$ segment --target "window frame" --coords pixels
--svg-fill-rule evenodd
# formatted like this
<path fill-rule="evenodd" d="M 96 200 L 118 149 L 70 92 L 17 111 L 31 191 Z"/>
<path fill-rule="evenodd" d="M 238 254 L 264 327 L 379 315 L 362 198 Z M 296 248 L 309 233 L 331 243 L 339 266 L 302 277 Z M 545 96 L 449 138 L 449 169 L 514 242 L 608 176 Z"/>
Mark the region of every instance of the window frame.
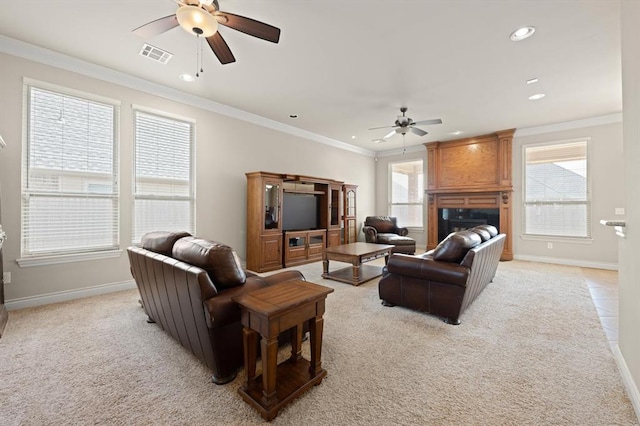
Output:
<path fill-rule="evenodd" d="M 122 252 L 120 248 L 120 209 L 121 205 L 120 192 L 120 110 L 121 102 L 118 100 L 54 84 L 25 77 L 23 81 L 22 140 L 21 183 L 20 256 L 16 261 L 20 267 L 38 266 L 89 260 L 119 257 Z M 110 176 L 112 180 L 113 192 L 107 195 L 97 193 L 65 191 L 58 192 L 60 197 L 82 194 L 92 198 L 105 198 L 113 200 L 113 244 L 102 249 L 97 247 L 36 252 L 28 251 L 28 235 L 25 235 L 25 199 L 33 193 L 43 193 L 43 190 L 29 190 L 29 161 L 28 157 L 31 150 L 31 97 L 32 89 L 49 92 L 59 96 L 77 98 L 84 101 L 106 105 L 112 108 L 113 125 L 112 132 L 112 162 Z M 91 178 L 90 174 L 78 171 L 78 175 Z"/>
<path fill-rule="evenodd" d="M 191 229 L 184 230 L 192 234 L 196 234 L 196 174 L 195 170 L 196 162 L 196 142 L 197 122 L 195 119 L 140 105 L 133 104 L 132 107 L 132 163 L 131 192 L 132 196 L 131 205 L 131 244 L 139 246 L 140 242 L 136 237 L 136 210 L 135 205 L 137 200 L 164 200 L 169 201 L 174 200 L 189 201 L 190 209 L 189 213 L 191 225 Z M 137 113 L 152 115 L 165 119 L 178 121 L 190 124 L 189 159 L 189 192 L 188 196 L 155 195 L 145 194 L 139 195 L 136 193 L 137 177 L 137 169 L 136 165 L 137 159 L 137 146 L 136 133 Z"/>
<path fill-rule="evenodd" d="M 522 145 L 521 156 L 522 165 L 521 176 L 522 191 L 521 208 L 521 237 L 523 240 L 568 242 L 582 244 L 591 244 L 593 241 L 593 217 L 592 213 L 593 205 L 592 201 L 591 144 L 591 137 L 576 138 L 560 140 L 541 142 Z M 552 234 L 535 234 L 526 232 L 527 209 L 527 205 L 536 204 L 532 202 L 527 202 L 527 187 L 526 183 L 527 175 L 527 148 L 542 147 L 576 143 L 579 142 L 585 142 L 587 183 L 586 184 L 586 202 L 585 200 L 587 215 L 586 228 L 587 236 L 572 236 Z M 576 201 L 560 201 L 555 203 L 567 205 L 576 204 Z"/>
<path fill-rule="evenodd" d="M 399 217 L 398 220 L 398 226 L 401 226 L 411 230 L 420 231 L 424 230 L 425 218 L 424 196 L 426 171 L 425 170 L 425 162 L 424 158 L 413 158 L 411 159 L 402 159 L 394 161 L 390 161 L 388 164 L 388 196 L 387 209 L 389 217 L 393 215 L 392 210 L 394 206 L 420 206 L 421 214 L 421 225 L 415 226 L 403 224 Z M 421 201 L 419 202 L 393 203 L 393 170 L 395 165 L 408 163 L 412 163 L 415 162 L 422 162 L 422 176 L 421 180 L 422 189 L 420 192 Z"/>

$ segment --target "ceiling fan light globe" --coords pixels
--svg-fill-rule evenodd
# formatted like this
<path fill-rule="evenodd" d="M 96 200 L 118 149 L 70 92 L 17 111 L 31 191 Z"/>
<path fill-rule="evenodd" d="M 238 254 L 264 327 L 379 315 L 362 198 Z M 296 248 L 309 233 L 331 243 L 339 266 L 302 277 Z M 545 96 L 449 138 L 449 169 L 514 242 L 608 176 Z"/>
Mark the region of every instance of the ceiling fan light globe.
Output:
<path fill-rule="evenodd" d="M 208 12 L 198 6 L 192 5 L 186 5 L 178 8 L 176 15 L 178 22 L 183 29 L 192 34 L 205 37 L 209 37 L 216 33 L 218 26 L 217 20 Z"/>

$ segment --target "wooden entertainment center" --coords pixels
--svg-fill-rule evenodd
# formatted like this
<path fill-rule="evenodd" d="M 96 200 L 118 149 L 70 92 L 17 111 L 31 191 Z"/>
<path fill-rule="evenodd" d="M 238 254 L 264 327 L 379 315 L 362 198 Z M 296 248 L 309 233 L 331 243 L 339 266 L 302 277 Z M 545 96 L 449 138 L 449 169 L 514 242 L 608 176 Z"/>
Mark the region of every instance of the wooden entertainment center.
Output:
<path fill-rule="evenodd" d="M 334 180 L 300 175 L 282 174 L 259 171 L 246 173 L 247 183 L 247 226 L 246 261 L 247 269 L 257 272 L 264 272 L 315 261 L 321 260 L 324 248 L 357 241 L 356 198 L 357 186 Z"/>

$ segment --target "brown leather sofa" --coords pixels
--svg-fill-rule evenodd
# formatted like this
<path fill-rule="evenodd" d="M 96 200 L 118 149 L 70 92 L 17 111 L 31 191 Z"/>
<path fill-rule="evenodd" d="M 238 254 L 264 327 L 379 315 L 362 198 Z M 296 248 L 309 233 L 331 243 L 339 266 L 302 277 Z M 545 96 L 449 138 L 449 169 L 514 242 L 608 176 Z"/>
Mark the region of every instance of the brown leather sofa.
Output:
<path fill-rule="evenodd" d="M 452 233 L 434 249 L 421 255 L 411 256 L 400 254 L 392 254 L 383 272 L 383 276 L 379 282 L 379 296 L 385 306 L 401 306 L 443 317 L 448 324 L 460 324 L 459 317 L 469 306 L 495 276 L 505 241 L 505 234 L 499 234 L 496 228 L 490 225 L 480 225 L 472 229 Z"/>
<path fill-rule="evenodd" d="M 369 243 L 386 244 L 394 245 L 392 253 L 414 254 L 416 249 L 416 241 L 408 236 L 408 229 L 405 227 L 397 227 L 397 217 L 381 216 L 368 216 L 365 220 L 363 230 L 365 237 L 365 241 Z"/>
<path fill-rule="evenodd" d="M 220 243 L 193 237 L 187 233 L 151 232 L 142 237 L 142 247 L 133 246 L 128 248 L 131 271 L 139 290 L 143 307 L 151 322 L 157 322 L 162 329 L 209 367 L 213 372 L 212 381 L 217 384 L 223 384 L 235 379 L 237 368 L 243 364 L 242 326 L 240 322 L 240 308 L 231 298 L 250 291 L 281 282 L 306 279 L 299 271 L 286 271 L 263 277 L 242 269 L 238 256 L 232 248 Z M 290 339 L 286 331 L 279 340 L 281 344 Z"/>

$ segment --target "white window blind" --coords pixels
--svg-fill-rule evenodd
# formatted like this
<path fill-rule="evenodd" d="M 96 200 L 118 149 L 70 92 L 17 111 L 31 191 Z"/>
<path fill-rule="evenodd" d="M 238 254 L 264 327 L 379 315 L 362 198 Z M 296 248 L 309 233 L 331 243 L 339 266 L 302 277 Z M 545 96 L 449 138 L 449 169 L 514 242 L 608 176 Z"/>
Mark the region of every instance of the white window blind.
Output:
<path fill-rule="evenodd" d="M 590 199 L 587 157 L 588 139 L 540 146 L 524 146 L 525 180 L 523 234 L 533 235 L 586 238 L 590 236 Z"/>
<path fill-rule="evenodd" d="M 153 231 L 186 231 L 194 234 L 194 210 L 193 169 L 194 123 L 140 110 L 134 110 L 134 143 L 135 147 L 134 176 L 134 197 L 133 242 L 138 244 L 145 233 Z"/>
<path fill-rule="evenodd" d="M 397 222 L 398 226 L 407 227 L 423 227 L 423 200 L 424 186 L 423 163 L 421 159 L 404 162 L 391 163 L 389 173 L 390 179 L 389 184 L 390 190 L 389 215 L 397 218 Z"/>
<path fill-rule="evenodd" d="M 26 122 L 27 128 L 26 145 L 23 157 L 22 216 L 22 257 L 92 252 L 118 249 L 118 194 L 116 149 L 117 105 L 81 97 L 46 89 L 26 84 L 27 111 Z"/>

